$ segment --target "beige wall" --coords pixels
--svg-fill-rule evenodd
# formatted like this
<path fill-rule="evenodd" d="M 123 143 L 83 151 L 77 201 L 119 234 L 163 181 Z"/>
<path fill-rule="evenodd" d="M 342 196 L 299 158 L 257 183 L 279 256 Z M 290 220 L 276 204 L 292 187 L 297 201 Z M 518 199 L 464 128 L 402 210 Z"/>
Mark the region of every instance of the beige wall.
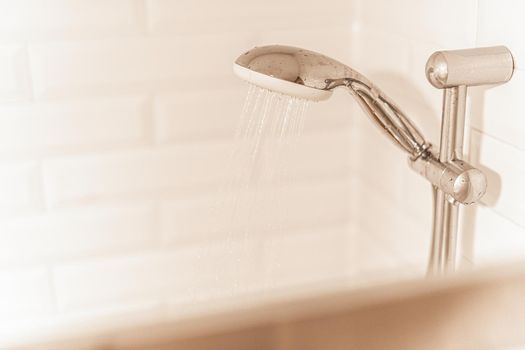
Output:
<path fill-rule="evenodd" d="M 216 198 L 231 197 L 223 175 L 232 150 L 240 148 L 232 139 L 247 87 L 232 75 L 231 63 L 240 52 L 255 45 L 280 43 L 306 47 L 350 63 L 389 93 L 435 143 L 438 137 L 441 94 L 426 82 L 423 70 L 427 57 L 435 50 L 506 43 L 515 54 L 518 69 L 511 83 L 501 88 L 471 90 L 469 132 L 470 160 L 489 170 L 490 189 L 484 204 L 464 212 L 462 260 L 467 265 L 518 257 L 525 253 L 524 188 L 521 183 L 525 170 L 524 122 L 521 113 L 523 33 L 519 1 L 472 0 L 464 1 L 304 1 L 52 0 L 0 1 L 0 338 L 8 339 L 56 325 L 141 312 L 169 310 L 172 315 L 199 301 L 223 299 L 295 285 L 323 285 L 322 280 L 342 278 L 422 273 L 428 253 L 431 205 L 428 184 L 407 168 L 405 156 L 380 135 L 341 91 L 331 101 L 312 105 L 298 147 L 287 159 L 294 185 L 268 184 L 255 188 L 265 200 L 254 207 L 258 218 L 234 235 L 229 222 L 217 224 Z M 272 167 L 273 142 L 267 142 L 256 168 Z M 272 211 L 277 197 L 283 210 Z"/>
<path fill-rule="evenodd" d="M 298 152 L 288 155 L 289 170 L 296 180 L 293 186 L 266 184 L 258 188 L 264 203 L 254 206 L 259 217 L 235 235 L 227 222 L 216 223 L 222 212 L 213 208 L 219 196 L 231 198 L 225 175 L 232 150 L 241 147 L 232 141 L 247 88 L 231 71 L 233 60 L 246 49 L 265 43 L 281 43 L 309 47 L 347 60 L 350 27 L 347 1 L 312 2 L 305 6 L 303 1 L 282 1 L 50 0 L 0 1 L 0 339 L 28 335 L 32 331 L 44 332 L 46 326 L 152 310 L 166 310 L 175 315 L 186 305 L 207 300 L 223 300 L 243 294 L 344 276 L 349 273 L 350 203 L 350 121 L 345 100 L 311 108 Z M 265 143 L 258 167 L 273 167 L 269 155 L 276 150 L 271 142 Z M 272 212 L 275 197 L 280 201 L 284 214 Z"/>

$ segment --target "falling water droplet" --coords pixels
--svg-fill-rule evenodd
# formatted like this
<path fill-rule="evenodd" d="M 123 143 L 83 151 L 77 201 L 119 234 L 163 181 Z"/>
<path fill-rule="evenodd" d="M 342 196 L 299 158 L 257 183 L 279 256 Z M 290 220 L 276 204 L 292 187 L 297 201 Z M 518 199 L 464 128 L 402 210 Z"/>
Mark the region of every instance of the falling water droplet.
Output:
<path fill-rule="evenodd" d="M 250 83 L 235 137 L 235 144 L 228 167 L 226 182 L 219 195 L 219 201 L 215 203 L 214 217 L 218 218 L 215 229 L 227 237 L 218 235 L 219 243 L 227 257 L 221 263 L 205 265 L 214 270 L 205 273 L 213 273 L 217 282 L 230 284 L 221 287 L 232 290 L 232 295 L 241 290 L 250 289 L 243 285 L 243 269 L 254 260 L 258 250 L 250 244 L 256 232 L 268 230 L 279 231 L 282 220 L 274 214 L 285 216 L 284 209 L 280 207 L 282 200 L 277 186 L 290 181 L 289 166 L 294 147 L 302 131 L 304 118 L 308 105 L 307 100 L 289 96 L 254 86 Z"/>

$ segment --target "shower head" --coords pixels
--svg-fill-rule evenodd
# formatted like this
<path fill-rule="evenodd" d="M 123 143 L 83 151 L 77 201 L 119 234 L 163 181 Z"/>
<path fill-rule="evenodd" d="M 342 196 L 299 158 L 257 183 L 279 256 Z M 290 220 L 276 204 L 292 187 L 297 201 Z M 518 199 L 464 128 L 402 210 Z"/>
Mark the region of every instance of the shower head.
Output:
<path fill-rule="evenodd" d="M 337 86 L 336 82 L 343 82 L 343 79 L 361 78 L 361 75 L 342 63 L 321 54 L 296 47 L 277 45 L 256 47 L 238 57 L 234 64 L 234 72 L 241 78 L 255 85 L 289 95 L 306 99 L 318 101 L 328 99 L 331 95 L 331 90 Z"/>
<path fill-rule="evenodd" d="M 399 146 L 407 152 L 414 158 L 418 158 L 426 152 L 430 145 L 426 143 L 422 135 L 412 123 L 396 105 L 364 76 L 346 65 L 336 60 L 315 52 L 295 47 L 278 45 L 271 45 L 253 48 L 237 58 L 233 67 L 235 74 L 254 85 L 288 95 L 316 101 L 328 99 L 331 95 L 333 89 L 340 86 L 347 87 L 367 115 Z"/>

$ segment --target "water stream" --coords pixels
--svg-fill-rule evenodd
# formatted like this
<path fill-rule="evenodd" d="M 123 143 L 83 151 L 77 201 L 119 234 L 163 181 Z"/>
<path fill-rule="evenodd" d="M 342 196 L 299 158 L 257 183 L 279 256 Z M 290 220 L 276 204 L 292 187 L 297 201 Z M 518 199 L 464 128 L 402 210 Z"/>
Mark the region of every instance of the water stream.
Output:
<path fill-rule="evenodd" d="M 229 185 L 229 195 L 232 202 L 230 216 L 226 224 L 229 231 L 227 242 L 227 249 L 232 249 L 236 242 L 242 245 L 240 250 L 230 252 L 236 256 L 234 279 L 232 293 L 242 292 L 244 288 L 243 283 L 243 265 L 251 263 L 261 252 L 261 246 L 253 243 L 259 235 L 269 231 L 278 232 L 283 228 L 279 226 L 286 214 L 286 208 L 282 207 L 283 200 L 280 188 L 291 181 L 290 160 L 294 153 L 294 146 L 302 130 L 309 101 L 250 85 L 241 115 L 236 136 L 237 147 L 232 158 L 233 164 L 243 164 L 237 174 Z"/>
<path fill-rule="evenodd" d="M 261 210 L 265 203 L 280 203 L 279 198 L 270 198 L 266 196 L 279 194 L 275 187 L 292 181 L 289 171 L 290 157 L 293 157 L 294 146 L 303 128 L 305 114 L 309 101 L 260 88 L 250 84 L 248 92 L 240 118 L 239 125 L 236 135 L 236 146 L 232 155 L 231 164 L 236 173 L 230 174 L 227 189 L 233 203 L 230 220 L 226 223 L 230 228 L 238 227 L 244 236 L 249 235 L 257 221 L 257 209 Z M 261 226 L 255 229 L 262 230 Z"/>
<path fill-rule="evenodd" d="M 251 265 L 261 256 L 261 234 L 270 231 L 275 232 L 281 230 L 280 224 L 285 216 L 285 208 L 281 208 L 283 197 L 280 188 L 293 181 L 290 170 L 290 161 L 294 153 L 294 146 L 303 128 L 304 118 L 309 101 L 260 88 L 250 84 L 240 118 L 234 142 L 234 146 L 226 173 L 226 181 L 218 196 L 212 215 L 216 221 L 214 229 L 219 233 L 214 237 L 219 239 L 219 250 L 226 254 L 219 262 L 215 262 L 211 251 L 201 258 L 201 265 L 205 266 L 204 274 L 215 276 L 217 288 L 230 290 L 229 296 L 241 294 L 250 288 L 250 282 L 245 281 L 246 267 Z M 249 271 L 248 275 L 260 274 L 260 271 Z"/>

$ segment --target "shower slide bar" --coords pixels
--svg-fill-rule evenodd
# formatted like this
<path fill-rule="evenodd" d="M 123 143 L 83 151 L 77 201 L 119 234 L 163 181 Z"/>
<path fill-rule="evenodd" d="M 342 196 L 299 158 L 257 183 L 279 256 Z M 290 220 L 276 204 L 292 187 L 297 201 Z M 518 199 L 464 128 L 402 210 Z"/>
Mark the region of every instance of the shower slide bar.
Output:
<path fill-rule="evenodd" d="M 463 144 L 467 95 L 467 87 L 472 86 L 505 83 L 513 76 L 514 64 L 511 52 L 504 46 L 448 51 L 438 51 L 431 55 L 426 64 L 426 77 L 435 88 L 443 89 L 443 100 L 440 145 L 438 153 L 410 161 L 411 167 L 424 176 L 432 183 L 434 207 L 433 228 L 428 269 L 428 275 L 444 274 L 455 270 L 457 241 L 459 204 L 471 204 L 477 202 L 486 192 L 487 184 L 485 175 L 479 170 L 474 168 L 463 160 Z"/>

